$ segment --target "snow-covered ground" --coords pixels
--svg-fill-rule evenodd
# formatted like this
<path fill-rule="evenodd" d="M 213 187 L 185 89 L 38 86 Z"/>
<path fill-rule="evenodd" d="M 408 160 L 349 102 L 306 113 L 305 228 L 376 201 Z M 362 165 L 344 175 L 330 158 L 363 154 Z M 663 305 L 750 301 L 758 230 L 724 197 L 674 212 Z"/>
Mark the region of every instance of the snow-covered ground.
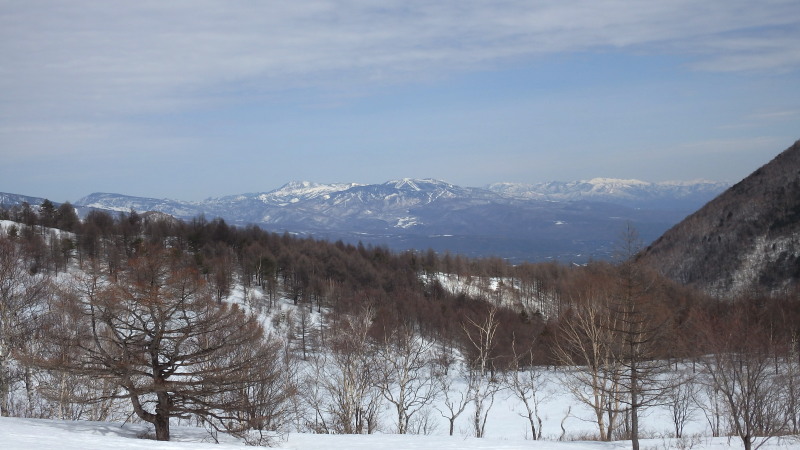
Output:
<path fill-rule="evenodd" d="M 511 277 L 496 277 L 462 276 L 456 274 L 439 272 L 431 274 L 424 274 L 419 277 L 426 283 L 438 282 L 446 291 L 457 295 L 462 294 L 476 298 L 482 298 L 511 308 L 515 310 L 525 309 L 530 313 L 540 313 L 546 318 L 556 315 L 556 293 L 538 289 L 537 282 L 532 281 L 525 285 L 518 279 Z"/>
<path fill-rule="evenodd" d="M 223 450 L 230 448 L 241 448 L 245 445 L 230 437 L 220 435 L 218 444 L 214 443 L 204 430 L 186 427 L 173 427 L 173 442 L 158 442 L 146 438 L 149 431 L 145 425 L 95 422 L 77 422 L 1 417 L 0 422 L 0 448 L 12 450 L 19 449 L 59 449 L 63 450 L 116 449 L 170 450 L 203 448 Z M 434 436 L 381 434 L 369 435 L 331 435 L 291 434 L 277 444 L 278 448 L 298 450 L 365 450 L 369 449 L 416 450 L 500 450 L 523 449 L 546 450 L 605 450 L 630 448 L 630 442 L 603 442 L 581 441 L 564 442 L 523 440 L 517 437 L 505 437 L 501 436 L 479 439 L 460 436 Z M 653 450 L 676 448 L 707 450 L 743 448 L 738 440 L 723 438 L 695 438 L 682 441 L 657 438 L 642 441 L 642 448 Z M 800 441 L 786 438 L 774 438 L 765 444 L 761 449 L 800 449 Z"/>

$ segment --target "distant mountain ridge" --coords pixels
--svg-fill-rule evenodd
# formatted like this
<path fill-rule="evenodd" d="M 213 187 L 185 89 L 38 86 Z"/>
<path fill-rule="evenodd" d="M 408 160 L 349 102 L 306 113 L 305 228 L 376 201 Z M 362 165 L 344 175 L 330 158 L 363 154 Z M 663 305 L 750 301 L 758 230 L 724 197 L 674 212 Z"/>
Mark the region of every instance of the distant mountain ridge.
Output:
<path fill-rule="evenodd" d="M 27 203 L 31 205 L 40 205 L 44 199 L 42 198 L 23 195 L 10 193 L 4 193 L 0 192 L 0 207 L 10 207 L 24 203 Z"/>
<path fill-rule="evenodd" d="M 694 203 L 699 207 L 715 195 L 730 186 L 730 183 L 703 180 L 691 181 L 672 181 L 655 183 L 632 179 L 628 180 L 604 178 L 596 178 L 589 180 L 566 182 L 545 182 L 533 184 L 505 183 L 489 184 L 488 189 L 501 194 L 517 198 L 537 199 L 557 201 L 601 201 L 635 207 L 662 209 L 672 207 L 683 208 Z"/>
<path fill-rule="evenodd" d="M 440 180 L 406 178 L 372 185 L 353 183 L 322 184 L 305 181 L 294 181 L 272 191 L 232 195 L 193 202 L 128 196 L 119 194 L 94 193 L 76 201 L 76 205 L 109 211 L 130 212 L 158 211 L 183 219 L 190 219 L 202 214 L 209 218 L 220 217 L 230 223 L 240 225 L 255 224 L 271 231 L 300 233 L 324 239 L 387 245 L 395 249 L 415 248 L 457 252 L 472 256 L 499 256 L 515 260 L 541 260 L 554 259 L 576 261 L 608 257 L 612 245 L 627 222 L 633 223 L 644 239 L 654 239 L 664 231 L 727 187 L 724 183 L 700 182 L 664 184 L 630 180 L 598 179 L 576 182 L 556 182 L 533 184 L 500 183 L 481 188 L 457 186 Z"/>
<path fill-rule="evenodd" d="M 132 207 L 136 209 L 173 210 L 177 216 L 192 215 L 196 210 L 212 209 L 232 204 L 256 202 L 271 206 L 287 206 L 314 199 L 325 201 L 335 197 L 366 200 L 366 196 L 401 194 L 420 200 L 440 198 L 477 197 L 500 199 L 491 195 L 496 194 L 506 199 L 544 201 L 600 201 L 628 206 L 645 207 L 653 209 L 668 209 L 674 206 L 680 209 L 690 209 L 694 204 L 700 205 L 728 187 L 731 183 L 706 181 L 652 183 L 643 181 L 600 178 L 589 180 L 569 182 L 545 182 L 533 184 L 513 183 L 495 183 L 482 188 L 465 188 L 434 179 L 414 179 L 406 178 L 373 185 L 352 183 L 323 184 L 306 181 L 292 181 L 273 191 L 232 195 L 195 202 L 127 196 L 122 194 L 94 193 L 80 199 L 75 204 L 111 210 L 127 211 Z"/>
<path fill-rule="evenodd" d="M 696 287 L 718 297 L 783 293 L 798 287 L 800 280 L 800 140 L 769 162 L 670 229 L 640 255 L 640 259 L 678 282 Z"/>

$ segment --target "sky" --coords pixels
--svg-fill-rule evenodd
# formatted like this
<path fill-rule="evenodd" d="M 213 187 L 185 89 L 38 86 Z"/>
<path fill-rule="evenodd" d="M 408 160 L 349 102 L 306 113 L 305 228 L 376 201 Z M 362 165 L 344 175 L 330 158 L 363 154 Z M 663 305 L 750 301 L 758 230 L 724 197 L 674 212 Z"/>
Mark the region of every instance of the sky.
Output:
<path fill-rule="evenodd" d="M 241 193 L 270 191 L 290 181 L 379 183 L 400 178 L 434 178 L 469 187 L 499 182 L 573 181 L 598 177 L 639 179 L 647 181 L 690 180 L 739 181 L 800 138 L 800 3 L 795 0 L 660 0 L 655 2 L 610 0 L 297 0 L 172 0 L 106 1 L 0 0 L 0 191 L 72 202 L 95 191 L 190 201 Z"/>

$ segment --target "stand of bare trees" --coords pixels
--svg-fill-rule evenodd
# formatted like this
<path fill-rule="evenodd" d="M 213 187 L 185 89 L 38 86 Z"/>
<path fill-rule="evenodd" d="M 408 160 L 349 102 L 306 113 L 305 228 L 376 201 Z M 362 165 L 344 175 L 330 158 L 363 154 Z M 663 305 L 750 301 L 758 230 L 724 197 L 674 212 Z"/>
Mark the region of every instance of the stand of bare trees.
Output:
<path fill-rule="evenodd" d="M 0 415 L 7 416 L 13 413 L 27 415 L 33 414 L 34 404 L 31 368 L 17 362 L 18 352 L 35 345 L 34 338 L 44 304 L 52 291 L 52 285 L 47 277 L 40 273 L 31 273 L 32 261 L 19 245 L 8 239 L 0 237 Z M 26 404 L 13 406 L 9 395 L 19 383 L 23 383 L 26 391 Z"/>
<path fill-rule="evenodd" d="M 791 433 L 793 429 L 792 424 L 797 415 L 797 391 L 792 387 L 798 384 L 797 363 L 792 352 L 784 353 L 758 320 L 745 310 L 737 308 L 730 319 L 722 322 L 714 318 L 708 318 L 705 328 L 700 331 L 701 346 L 709 352 L 699 359 L 702 370 L 700 381 L 712 392 L 717 393 L 721 400 L 723 417 L 732 434 L 740 438 L 746 450 L 758 448 L 771 437 Z"/>
<path fill-rule="evenodd" d="M 329 352 L 317 355 L 313 362 L 314 369 L 304 385 L 317 384 L 319 386 L 307 390 L 305 394 L 308 402 L 316 417 L 315 426 L 319 432 L 352 434 L 373 433 L 378 427 L 378 411 L 382 392 L 376 387 L 378 376 L 378 362 L 375 358 L 375 350 L 369 334 L 374 317 L 372 308 L 364 307 L 358 315 L 342 316 L 328 337 Z"/>

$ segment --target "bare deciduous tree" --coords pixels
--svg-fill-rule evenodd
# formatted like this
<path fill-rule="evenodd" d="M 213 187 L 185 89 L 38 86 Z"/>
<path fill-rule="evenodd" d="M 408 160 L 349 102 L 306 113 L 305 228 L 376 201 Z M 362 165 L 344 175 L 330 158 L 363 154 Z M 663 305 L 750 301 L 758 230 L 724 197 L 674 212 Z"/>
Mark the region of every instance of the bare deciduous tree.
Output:
<path fill-rule="evenodd" d="M 718 437 L 722 435 L 723 421 L 723 411 L 724 407 L 718 387 L 711 383 L 704 383 L 700 382 L 696 393 L 694 402 L 703 414 L 711 432 L 712 437 Z"/>
<path fill-rule="evenodd" d="M 620 398 L 630 419 L 630 436 L 633 450 L 639 450 L 639 416 L 642 409 L 663 403 L 671 387 L 668 383 L 669 379 L 663 375 L 669 370 L 667 361 L 657 358 L 656 346 L 664 328 L 664 322 L 654 309 L 653 298 L 647 295 L 647 287 L 641 285 L 648 282 L 642 280 L 632 262 L 628 261 L 617 268 L 619 283 L 607 314 L 614 317 L 612 333 L 608 334 L 619 340 L 611 343 L 614 347 L 613 353 L 622 369 L 620 379 L 620 391 L 624 394 Z"/>
<path fill-rule="evenodd" d="M 255 318 L 233 305 L 216 303 L 195 271 L 184 267 L 180 255 L 158 247 L 141 248 L 139 255 L 129 260 L 126 268 L 113 279 L 94 280 L 89 288 L 62 295 L 50 308 L 55 317 L 67 316 L 77 325 L 73 339 L 64 339 L 55 327 L 49 335 L 49 352 L 41 355 L 40 363 L 51 369 L 80 374 L 106 380 L 120 387 L 119 395 L 129 400 L 136 415 L 142 420 L 154 424 L 157 440 L 170 440 L 170 418 L 196 416 L 225 426 L 237 420 L 242 409 L 255 400 L 246 396 L 249 386 L 273 382 L 261 365 L 276 357 L 265 341 L 264 331 Z M 77 358 L 64 360 L 64 345 L 79 353 Z"/>
<path fill-rule="evenodd" d="M 698 392 L 698 386 L 696 385 L 692 376 L 684 370 L 673 374 L 668 380 L 668 384 L 672 387 L 666 393 L 664 403 L 669 411 L 673 426 L 676 438 L 682 438 L 684 427 L 691 419 L 697 409 L 696 397 Z"/>
<path fill-rule="evenodd" d="M 238 430 L 233 430 L 248 443 L 256 445 L 267 445 L 271 443 L 276 431 L 285 430 L 291 421 L 294 410 L 294 398 L 297 394 L 297 367 L 290 353 L 284 351 L 284 344 L 277 339 L 268 339 L 265 351 L 273 357 L 261 361 L 259 369 L 259 378 L 253 382 L 243 384 L 241 392 L 236 392 L 229 394 L 234 404 L 239 403 L 243 406 L 236 409 L 237 423 L 241 424 Z"/>
<path fill-rule="evenodd" d="M 431 360 L 432 356 L 433 342 L 424 338 L 416 333 L 410 325 L 404 323 L 384 337 L 377 350 L 378 364 L 378 372 L 377 385 L 385 400 L 394 407 L 397 414 L 396 433 L 401 434 L 409 433 L 409 422 L 413 416 L 433 402 L 437 392 L 435 378 L 433 377 Z"/>
<path fill-rule="evenodd" d="M 464 411 L 471 400 L 468 390 L 462 389 L 458 389 L 455 385 L 455 376 L 453 376 L 453 365 L 457 364 L 457 359 L 454 353 L 456 351 L 450 346 L 444 344 L 439 347 L 435 361 L 435 378 L 438 384 L 442 400 L 441 405 L 435 407 L 443 418 L 447 419 L 449 424 L 449 434 L 451 437 L 454 433 L 454 425 L 455 421 Z"/>
<path fill-rule="evenodd" d="M 317 416 L 317 426 L 324 426 L 324 431 L 348 434 L 371 433 L 377 429 L 378 412 L 381 396 L 380 390 L 375 387 L 377 374 L 374 349 L 370 341 L 369 330 L 373 320 L 373 311 L 366 307 L 356 315 L 344 315 L 339 322 L 336 330 L 332 330 L 327 341 L 330 351 L 329 355 L 318 355 L 313 362 L 316 367 L 314 379 L 305 384 L 318 383 L 320 388 L 310 400 Z"/>
<path fill-rule="evenodd" d="M 49 404 L 50 412 L 49 416 L 65 420 L 89 420 L 102 421 L 115 419 L 114 412 L 121 410 L 117 407 L 125 400 L 118 398 L 122 389 L 110 379 L 61 370 L 44 370 L 37 372 L 38 392 Z M 50 314 L 44 317 L 42 328 L 47 335 L 25 351 L 29 354 L 47 353 L 48 357 L 48 364 L 60 367 L 83 357 L 79 342 L 80 337 L 85 331 L 83 317 L 69 314 L 60 315 Z M 87 270 L 82 274 L 72 276 L 71 295 L 97 296 L 104 282 L 98 265 L 87 264 Z M 48 336 L 57 336 L 60 344 L 56 347 L 47 347 Z M 34 366 L 37 359 L 33 358 Z"/>
<path fill-rule="evenodd" d="M 622 404 L 621 380 L 623 368 L 614 352 L 613 342 L 618 342 L 613 330 L 617 329 L 616 318 L 609 315 L 607 307 L 604 303 L 608 298 L 602 293 L 593 293 L 570 309 L 561 322 L 558 339 L 554 350 L 560 364 L 564 366 L 562 381 L 574 398 L 591 409 L 594 413 L 600 439 L 610 440 L 617 425 Z"/>
<path fill-rule="evenodd" d="M 494 363 L 495 337 L 499 323 L 496 318 L 497 308 L 491 305 L 486 316 L 483 320 L 467 318 L 462 328 L 469 344 L 466 353 L 472 355 L 466 365 L 469 396 L 474 406 L 473 421 L 474 436 L 480 438 L 485 436 L 485 427 L 489 412 L 493 405 L 496 395 L 503 387 L 499 381 Z"/>
<path fill-rule="evenodd" d="M 505 383 L 514 396 L 522 402 L 525 408 L 525 414 L 520 414 L 528 420 L 530 427 L 532 440 L 539 440 L 542 435 L 542 420 L 539 414 L 539 406 L 546 396 L 545 388 L 546 384 L 545 371 L 541 368 L 532 365 L 532 349 L 519 355 L 516 349 L 516 342 L 512 342 L 513 361 L 505 378 Z"/>
<path fill-rule="evenodd" d="M 791 427 L 790 432 L 795 435 L 800 433 L 800 351 L 797 337 L 793 337 L 789 343 L 785 366 L 785 375 L 788 406 L 789 423 Z"/>
<path fill-rule="evenodd" d="M 642 409 L 663 403 L 666 395 L 671 389 L 664 374 L 669 370 L 668 362 L 657 357 L 657 346 L 666 328 L 665 315 L 658 311 L 658 299 L 655 287 L 656 276 L 647 272 L 644 267 L 636 262 L 634 258 L 642 246 L 636 231 L 629 223 L 618 241 L 616 252 L 620 262 L 612 269 L 614 283 L 611 300 L 607 305 L 609 309 L 607 313 L 616 320 L 606 322 L 611 327 L 609 336 L 617 340 L 609 343 L 613 346 L 613 352 L 623 369 L 620 378 L 621 401 L 626 407 L 626 413 L 629 418 L 629 432 L 633 450 L 639 450 L 639 416 Z"/>

